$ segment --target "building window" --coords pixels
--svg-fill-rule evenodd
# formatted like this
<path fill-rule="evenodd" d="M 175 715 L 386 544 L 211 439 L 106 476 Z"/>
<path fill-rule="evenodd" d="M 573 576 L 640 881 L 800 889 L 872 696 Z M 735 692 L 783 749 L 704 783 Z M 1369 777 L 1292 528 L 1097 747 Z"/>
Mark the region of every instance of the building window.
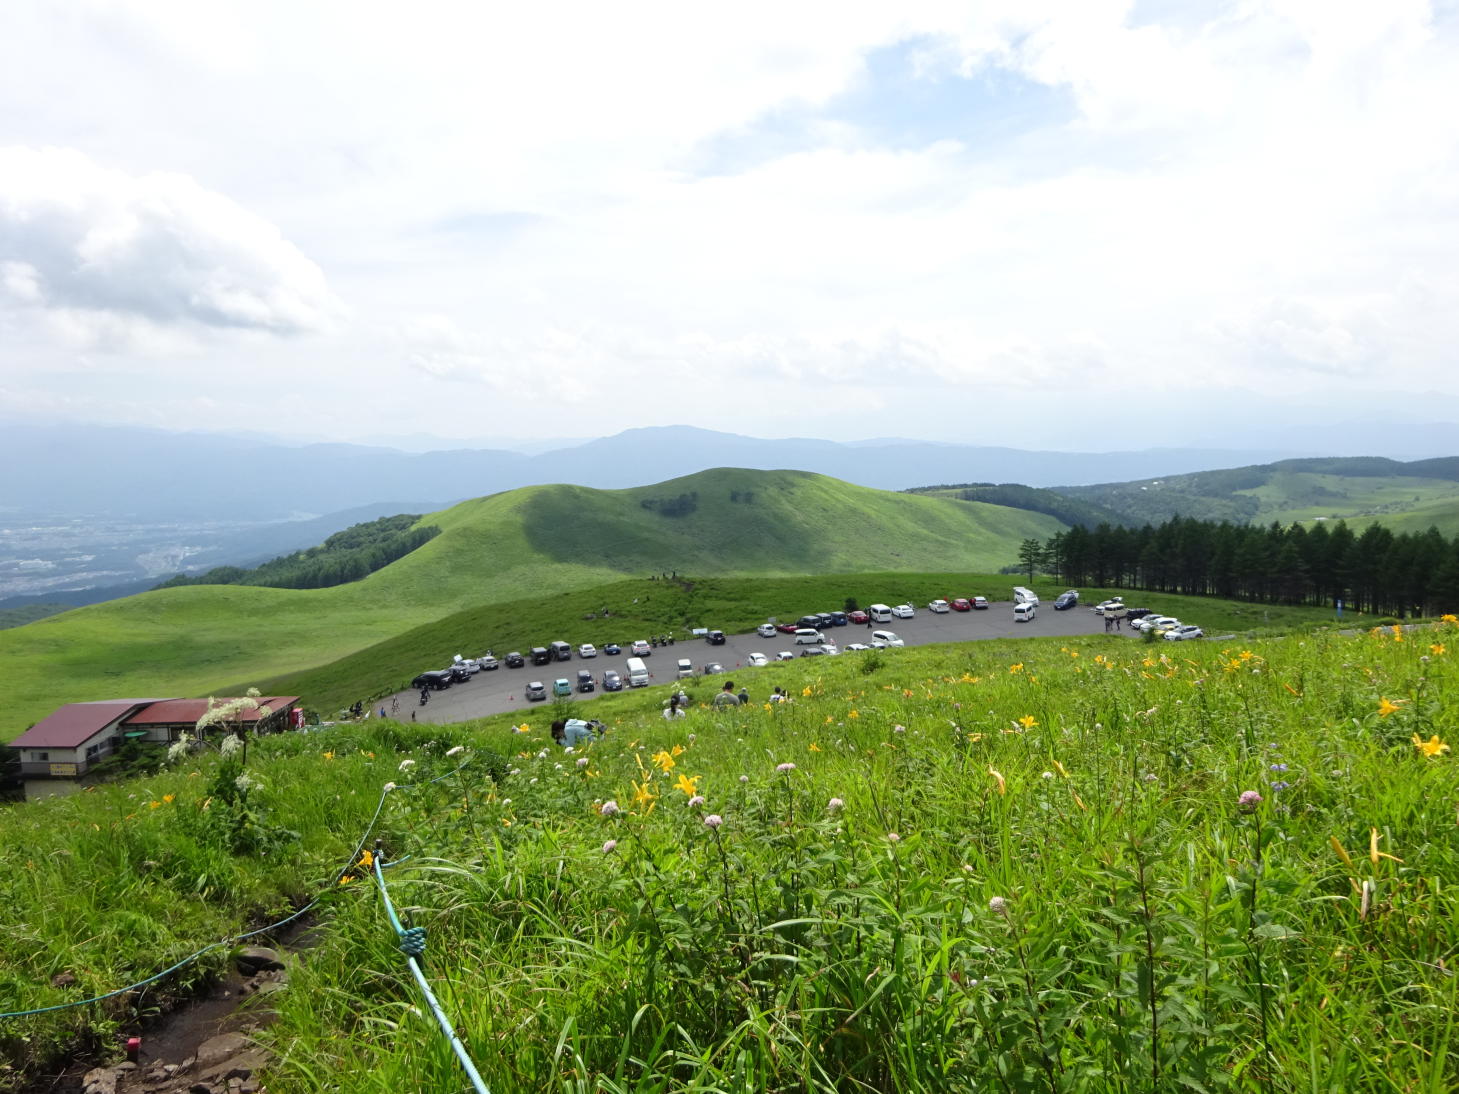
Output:
<path fill-rule="evenodd" d="M 49 756 L 48 752 L 36 752 L 34 754 L 36 762 L 49 762 Z"/>

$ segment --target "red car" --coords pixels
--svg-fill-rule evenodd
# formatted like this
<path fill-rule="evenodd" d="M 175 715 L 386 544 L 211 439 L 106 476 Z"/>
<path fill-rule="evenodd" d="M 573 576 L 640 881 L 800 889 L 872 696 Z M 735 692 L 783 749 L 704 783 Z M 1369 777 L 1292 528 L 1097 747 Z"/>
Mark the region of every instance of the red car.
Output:
<path fill-rule="evenodd" d="M 776 629 L 781 633 L 790 634 L 794 634 L 798 628 L 798 623 L 781 623 L 776 625 Z"/>
<path fill-rule="evenodd" d="M 971 603 L 965 598 L 955 598 L 950 601 L 950 605 L 953 610 L 961 612 L 971 611 Z"/>
<path fill-rule="evenodd" d="M 848 613 L 848 619 L 851 624 L 864 625 L 869 621 L 869 615 L 864 611 L 856 610 Z"/>

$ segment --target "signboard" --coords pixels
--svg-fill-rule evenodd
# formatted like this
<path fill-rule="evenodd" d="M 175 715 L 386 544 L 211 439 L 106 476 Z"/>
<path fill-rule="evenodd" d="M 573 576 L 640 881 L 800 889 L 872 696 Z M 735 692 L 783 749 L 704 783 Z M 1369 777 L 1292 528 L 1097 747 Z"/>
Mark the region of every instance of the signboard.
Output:
<path fill-rule="evenodd" d="M 77 774 L 77 765 L 74 763 L 51 763 L 49 766 L 49 775 L 57 777 L 75 777 Z"/>

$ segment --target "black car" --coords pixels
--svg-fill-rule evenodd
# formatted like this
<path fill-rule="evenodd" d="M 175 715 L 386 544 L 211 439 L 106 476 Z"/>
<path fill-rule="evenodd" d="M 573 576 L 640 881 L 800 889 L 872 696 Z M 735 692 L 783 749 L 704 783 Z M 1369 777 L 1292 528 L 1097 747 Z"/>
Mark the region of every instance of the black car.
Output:
<path fill-rule="evenodd" d="M 710 630 L 705 637 L 708 644 L 713 645 L 722 645 L 726 643 L 726 635 L 720 630 Z"/>
<path fill-rule="evenodd" d="M 548 649 L 541 647 L 534 647 L 531 651 L 531 661 L 534 666 L 547 665 L 552 661 L 552 654 Z"/>
<path fill-rule="evenodd" d="M 1135 608 L 1128 608 L 1125 612 L 1125 617 L 1127 621 L 1134 621 L 1148 616 L 1153 614 L 1153 610 L 1148 608 L 1139 607 Z"/>
<path fill-rule="evenodd" d="M 587 670 L 579 670 L 577 674 L 577 678 L 576 691 L 583 693 L 594 692 L 597 688 L 591 671 Z"/>
<path fill-rule="evenodd" d="M 819 629 L 823 625 L 821 617 L 819 614 L 801 616 L 796 625 L 798 628 Z"/>
<path fill-rule="evenodd" d="M 520 652 L 514 651 L 508 653 L 503 661 L 508 668 L 520 668 L 525 666 L 525 659 Z"/>
<path fill-rule="evenodd" d="M 619 644 L 610 642 L 603 647 L 604 654 L 611 656 L 615 656 L 621 654 L 622 650 Z"/>
<path fill-rule="evenodd" d="M 470 672 L 464 666 L 458 665 L 454 665 L 448 670 L 442 670 L 449 672 L 452 681 L 457 683 L 470 681 L 471 676 Z"/>
<path fill-rule="evenodd" d="M 1071 609 L 1077 606 L 1079 598 L 1077 591 L 1070 590 L 1059 595 L 1054 602 L 1054 610 L 1059 611 Z"/>
<path fill-rule="evenodd" d="M 454 678 L 452 670 L 432 670 L 420 674 L 413 680 L 411 685 L 413 689 L 419 689 L 428 688 L 434 690 L 440 690 L 450 687 Z"/>
<path fill-rule="evenodd" d="M 835 625 L 835 621 L 833 613 L 828 612 L 819 613 L 816 617 L 818 621 L 817 628 L 828 628 Z"/>

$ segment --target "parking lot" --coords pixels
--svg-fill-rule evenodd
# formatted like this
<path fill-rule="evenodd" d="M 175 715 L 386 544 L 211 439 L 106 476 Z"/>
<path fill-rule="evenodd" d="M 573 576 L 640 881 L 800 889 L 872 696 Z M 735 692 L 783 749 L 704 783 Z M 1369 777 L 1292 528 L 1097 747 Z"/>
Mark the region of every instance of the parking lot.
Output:
<path fill-rule="evenodd" d="M 570 661 L 477 673 L 468 681 L 430 694 L 429 702 L 421 707 L 417 691 L 399 692 L 397 718 L 435 723 L 456 722 L 514 710 L 550 706 L 550 701 L 528 703 L 524 693 L 529 681 L 542 681 L 550 694 L 554 679 L 565 678 L 575 684 L 579 669 L 591 669 L 600 689 L 592 693 L 572 695 L 574 701 L 614 696 L 601 690 L 602 672 L 613 668 L 626 678 L 627 644 L 646 635 L 626 634 L 620 638 L 624 653 L 582 660 L 575 654 Z M 914 619 L 874 624 L 824 628 L 824 635 L 843 649 L 852 642 L 869 643 L 872 629 L 894 631 L 908 646 L 1014 637 L 1068 636 L 1104 633 L 1104 621 L 1085 604 L 1066 611 L 1053 611 L 1051 597 L 1039 606 L 1037 618 L 1032 623 L 1015 623 L 1010 602 L 993 602 L 986 611 L 934 613 L 919 605 Z M 800 654 L 792 635 L 778 634 L 770 639 L 751 634 L 728 634 L 725 645 L 711 646 L 701 638 L 677 641 L 674 645 L 656 648 L 644 660 L 656 685 L 675 681 L 677 660 L 688 657 L 698 678 L 707 663 L 717 662 L 758 700 L 770 689 L 768 684 L 757 687 L 754 676 L 764 670 L 744 665 L 750 653 L 760 652 L 773 661 L 780 650 Z M 376 702 L 390 710 L 392 702 L 388 699 Z M 859 656 L 856 650 L 840 656 Z M 724 678 L 716 678 L 716 689 Z"/>

